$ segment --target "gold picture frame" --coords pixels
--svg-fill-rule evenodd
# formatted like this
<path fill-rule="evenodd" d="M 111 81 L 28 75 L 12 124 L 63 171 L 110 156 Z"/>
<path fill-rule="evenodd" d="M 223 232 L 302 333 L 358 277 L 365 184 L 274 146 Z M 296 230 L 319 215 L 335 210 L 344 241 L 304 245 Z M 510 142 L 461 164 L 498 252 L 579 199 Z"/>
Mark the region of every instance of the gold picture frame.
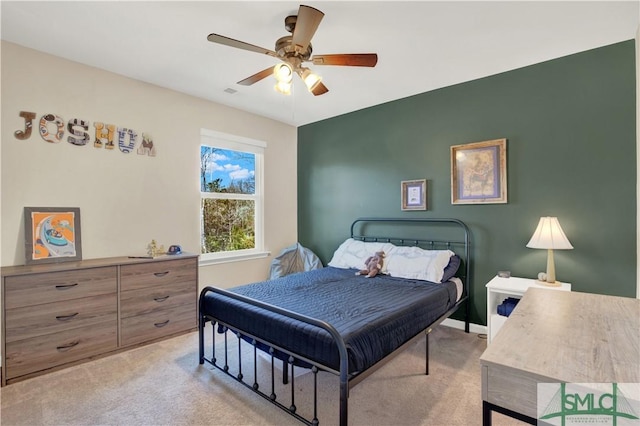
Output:
<path fill-rule="evenodd" d="M 507 172 L 506 157 L 507 139 L 498 139 L 473 143 L 451 146 L 451 204 L 490 204 L 507 203 Z"/>
<path fill-rule="evenodd" d="M 25 244 L 26 264 L 54 263 L 70 261 L 82 260 L 80 218 L 80 208 L 39 207 L 24 207 L 25 231 Z"/>
<path fill-rule="evenodd" d="M 401 197 L 402 201 L 401 206 L 401 210 L 405 211 L 416 210 L 427 210 L 427 182 L 425 178 L 420 180 L 401 181 Z"/>

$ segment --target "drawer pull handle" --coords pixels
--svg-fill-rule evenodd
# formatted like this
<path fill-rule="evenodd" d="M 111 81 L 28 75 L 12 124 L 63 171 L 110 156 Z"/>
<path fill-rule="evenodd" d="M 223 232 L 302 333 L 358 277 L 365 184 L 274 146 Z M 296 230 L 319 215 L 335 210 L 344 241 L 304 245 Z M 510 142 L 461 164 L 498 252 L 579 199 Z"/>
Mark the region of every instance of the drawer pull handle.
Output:
<path fill-rule="evenodd" d="M 56 316 L 56 319 L 60 321 L 67 321 L 75 317 L 80 313 L 77 312 L 69 315 L 64 315 Z"/>
<path fill-rule="evenodd" d="M 167 300 L 170 296 L 168 294 L 167 296 L 161 297 L 156 297 L 155 296 L 154 301 L 159 302 L 163 302 Z"/>
<path fill-rule="evenodd" d="M 167 321 L 156 323 L 154 323 L 154 326 L 158 328 L 160 328 L 165 326 L 171 321 L 169 320 L 165 320 Z"/>
<path fill-rule="evenodd" d="M 75 284 L 61 285 L 56 285 L 55 288 L 59 290 L 65 290 L 71 288 L 72 288 L 78 285 L 78 283 L 73 283 Z"/>
<path fill-rule="evenodd" d="M 72 348 L 78 345 L 81 342 L 78 340 L 75 341 L 65 345 L 59 346 L 56 349 L 60 351 L 64 351 Z"/>
<path fill-rule="evenodd" d="M 167 275 L 168 273 L 169 275 L 169 271 L 164 271 L 166 272 L 157 272 L 153 274 L 157 277 L 162 277 Z"/>

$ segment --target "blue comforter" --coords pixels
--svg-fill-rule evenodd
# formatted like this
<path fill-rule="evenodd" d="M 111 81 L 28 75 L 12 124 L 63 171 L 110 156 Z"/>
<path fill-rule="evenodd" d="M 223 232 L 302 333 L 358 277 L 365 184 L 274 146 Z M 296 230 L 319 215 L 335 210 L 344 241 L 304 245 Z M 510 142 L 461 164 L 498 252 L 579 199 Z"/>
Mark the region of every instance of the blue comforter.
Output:
<path fill-rule="evenodd" d="M 349 373 L 353 374 L 367 369 L 426 328 L 456 304 L 456 285 L 450 282 L 439 284 L 416 280 L 410 280 L 379 275 L 373 279 L 355 275 L 355 270 L 326 267 L 321 269 L 289 275 L 278 279 L 236 287 L 230 291 L 330 323 L 339 332 L 345 342 L 348 351 Z M 203 313 L 322 364 L 335 370 L 339 370 L 339 356 L 335 343 L 327 332 L 318 328 L 215 293 L 210 292 L 205 294 L 202 304 Z"/>

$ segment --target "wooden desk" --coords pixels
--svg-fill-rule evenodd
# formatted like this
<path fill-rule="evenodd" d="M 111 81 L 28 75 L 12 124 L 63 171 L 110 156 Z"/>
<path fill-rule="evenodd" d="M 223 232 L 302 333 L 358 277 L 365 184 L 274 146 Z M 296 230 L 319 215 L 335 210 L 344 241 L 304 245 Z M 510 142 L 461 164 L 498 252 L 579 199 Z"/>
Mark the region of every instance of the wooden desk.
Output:
<path fill-rule="evenodd" d="M 636 299 L 575 292 L 554 292 L 531 287 L 525 294 L 500 332 L 480 358 L 482 379 L 483 425 L 491 425 L 491 412 L 496 411 L 536 425 L 537 409 L 537 383 L 640 383 L 640 300 Z"/>

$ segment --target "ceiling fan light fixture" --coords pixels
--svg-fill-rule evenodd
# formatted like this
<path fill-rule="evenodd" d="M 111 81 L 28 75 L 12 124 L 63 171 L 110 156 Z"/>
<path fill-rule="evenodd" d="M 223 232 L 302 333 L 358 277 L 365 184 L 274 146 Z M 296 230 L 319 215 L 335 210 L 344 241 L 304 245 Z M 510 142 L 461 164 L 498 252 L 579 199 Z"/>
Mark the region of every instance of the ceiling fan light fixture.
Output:
<path fill-rule="evenodd" d="M 273 71 L 277 81 L 280 83 L 285 83 L 290 84 L 293 78 L 293 71 L 290 65 L 286 63 L 280 63 L 275 66 Z"/>
<path fill-rule="evenodd" d="M 280 93 L 286 95 L 290 95 L 291 93 L 291 86 L 292 86 L 290 82 L 283 82 L 279 81 L 274 87 L 275 90 Z"/>
<path fill-rule="evenodd" d="M 320 76 L 314 73 L 310 69 L 306 68 L 302 72 L 300 76 L 304 82 L 310 92 L 314 92 L 313 91 L 321 81 L 322 79 Z"/>
<path fill-rule="evenodd" d="M 321 77 L 302 65 L 307 62 L 311 62 L 315 65 L 350 66 L 359 67 L 375 67 L 379 58 L 376 53 L 355 53 L 327 54 L 311 56 L 313 51 L 311 41 L 324 15 L 320 10 L 304 5 L 299 5 L 298 14 L 285 17 L 285 29 L 291 34 L 277 39 L 275 45 L 275 50 L 268 49 L 221 35 L 212 33 L 207 36 L 208 41 L 230 47 L 267 55 L 281 61 L 278 65 L 269 67 L 237 82 L 238 85 L 249 86 L 268 77 L 273 73 L 277 81 L 275 89 L 280 93 L 291 94 L 294 72 L 301 78 L 309 91 L 315 96 L 323 95 L 329 91 L 323 82 Z"/>

